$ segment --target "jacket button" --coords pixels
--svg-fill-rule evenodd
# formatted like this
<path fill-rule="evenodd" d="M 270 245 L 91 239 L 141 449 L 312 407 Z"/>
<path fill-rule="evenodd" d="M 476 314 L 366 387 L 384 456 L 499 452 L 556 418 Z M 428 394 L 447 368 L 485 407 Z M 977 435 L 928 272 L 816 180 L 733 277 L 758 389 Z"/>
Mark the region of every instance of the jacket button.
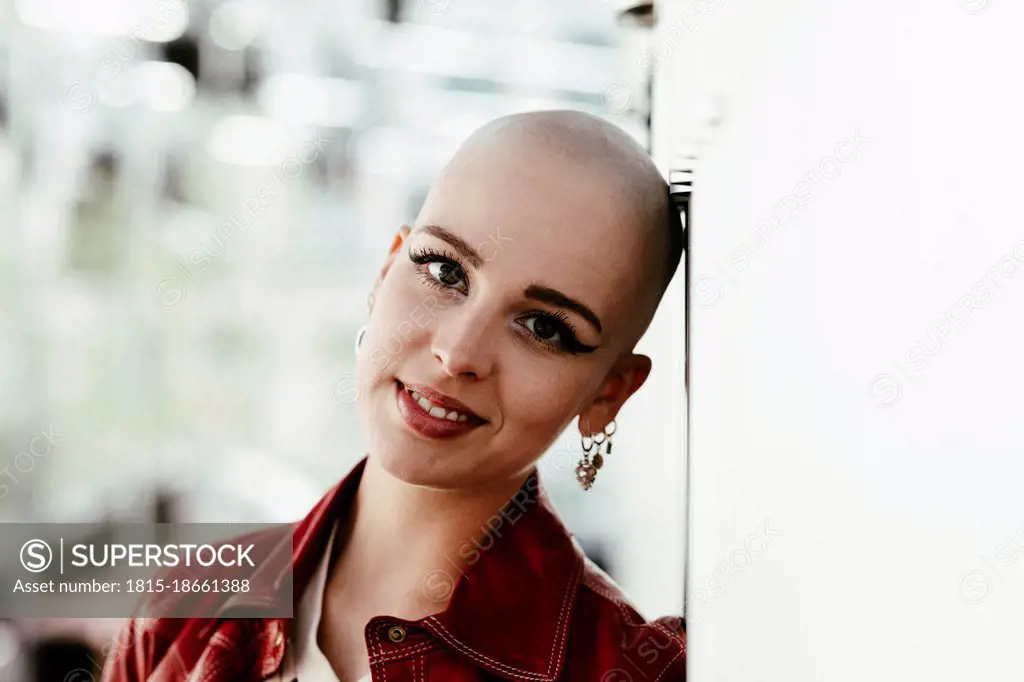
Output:
<path fill-rule="evenodd" d="M 405 639 L 407 634 L 405 628 L 399 625 L 396 625 L 389 628 L 388 635 L 389 640 L 394 643 L 402 643 Z"/>

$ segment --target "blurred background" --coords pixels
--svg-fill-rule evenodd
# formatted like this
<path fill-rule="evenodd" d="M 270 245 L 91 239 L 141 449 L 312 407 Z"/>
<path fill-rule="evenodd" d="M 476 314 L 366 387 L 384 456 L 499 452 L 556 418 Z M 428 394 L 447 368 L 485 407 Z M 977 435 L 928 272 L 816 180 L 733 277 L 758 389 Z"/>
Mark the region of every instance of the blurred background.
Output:
<path fill-rule="evenodd" d="M 274 2 L 267 0 L 0 0 L 0 476 L 0 521 L 136 521 L 278 522 L 298 519 L 363 455 L 351 384 L 355 335 L 365 316 L 366 299 L 394 234 L 403 222 L 413 222 L 437 171 L 468 133 L 492 118 L 516 111 L 570 107 L 608 118 L 650 149 L 650 69 L 641 58 L 651 41 L 651 3 L 595 0 L 370 0 Z M 542 474 L 562 514 L 591 557 L 611 573 L 649 616 L 682 612 L 685 487 L 682 451 L 683 301 L 680 275 L 645 343 L 662 371 L 620 418 L 615 450 L 594 489 L 581 495 L 573 476 L 581 445 L 571 428 L 541 462 Z M 0 622 L 0 680 L 61 679 L 67 670 L 98 667 L 116 621 Z"/>

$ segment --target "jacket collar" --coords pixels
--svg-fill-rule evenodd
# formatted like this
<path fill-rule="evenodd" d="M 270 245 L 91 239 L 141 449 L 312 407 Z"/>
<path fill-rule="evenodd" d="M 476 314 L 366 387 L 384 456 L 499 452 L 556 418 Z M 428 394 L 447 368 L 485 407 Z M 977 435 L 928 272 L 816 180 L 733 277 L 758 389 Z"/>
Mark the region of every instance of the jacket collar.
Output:
<path fill-rule="evenodd" d="M 423 620 L 424 626 L 453 649 L 469 657 L 479 666 L 505 678 L 550 681 L 558 678 L 564 661 L 569 625 L 583 570 L 583 554 L 557 515 L 535 468 L 520 489 L 486 525 L 484 538 L 468 540 L 459 551 L 470 563 L 461 576 L 452 568 L 452 576 L 458 578 L 446 610 Z"/>
<path fill-rule="evenodd" d="M 537 682 L 549 682 L 558 678 L 564 662 L 569 623 L 583 571 L 583 553 L 559 518 L 534 468 L 520 489 L 481 530 L 486 532 L 482 539 L 467 539 L 458 552 L 469 565 L 460 573 L 453 563 L 446 575 L 432 574 L 424 588 L 443 590 L 445 585 L 454 585 L 446 610 L 413 623 L 426 629 L 455 652 L 499 677 Z M 293 604 L 297 603 L 323 557 L 333 526 L 349 512 L 366 464 L 366 456 L 358 462 L 344 479 L 327 492 L 307 516 L 293 526 L 292 543 L 279 543 L 276 553 L 292 550 L 291 572 L 282 572 L 273 582 L 279 591 L 291 583 Z M 221 610 L 223 618 L 234 609 L 262 598 L 251 594 L 241 600 L 231 598 Z M 282 624 L 287 632 L 293 627 L 293 619 Z"/>

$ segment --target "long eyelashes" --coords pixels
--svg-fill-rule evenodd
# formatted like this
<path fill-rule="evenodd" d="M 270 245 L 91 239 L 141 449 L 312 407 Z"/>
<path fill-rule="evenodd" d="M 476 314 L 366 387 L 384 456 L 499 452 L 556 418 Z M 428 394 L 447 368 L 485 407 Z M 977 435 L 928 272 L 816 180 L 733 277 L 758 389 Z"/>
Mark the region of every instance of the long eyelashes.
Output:
<path fill-rule="evenodd" d="M 469 287 L 468 278 L 459 261 L 452 255 L 446 252 L 440 253 L 429 248 L 425 248 L 414 252 L 410 251 L 409 257 L 412 262 L 418 265 L 417 270 L 420 274 L 420 278 L 425 284 L 448 294 L 467 294 Z M 435 263 L 450 266 L 449 273 L 457 276 L 460 281 L 465 283 L 465 291 L 461 291 L 458 287 L 442 281 L 431 272 L 430 265 Z"/>
<path fill-rule="evenodd" d="M 528 330 L 531 336 L 544 345 L 554 350 L 560 350 L 575 354 L 579 354 L 593 352 L 597 348 L 581 343 L 577 338 L 574 327 L 565 313 L 561 311 L 550 312 L 537 310 L 524 315 L 521 319 L 537 318 L 542 319 L 553 326 L 560 337 L 561 341 L 557 343 L 541 337 L 532 331 Z"/>
<path fill-rule="evenodd" d="M 593 352 L 597 347 L 584 344 L 578 340 L 575 329 L 568 317 L 562 310 L 553 312 L 538 310 L 534 310 L 520 317 L 517 321 L 524 330 L 523 334 L 552 351 L 582 354 Z M 469 279 L 460 261 L 452 254 L 446 251 L 439 252 L 427 247 L 409 252 L 410 261 L 416 264 L 421 280 L 427 285 L 450 295 L 467 295 L 469 290 Z M 543 320 L 553 327 L 559 338 L 559 342 L 541 337 L 521 321 L 532 318 Z M 448 273 L 457 276 L 459 281 L 464 283 L 465 290 L 461 290 L 457 286 L 445 283 L 432 273 L 429 266 L 434 263 L 446 264 L 452 268 Z"/>

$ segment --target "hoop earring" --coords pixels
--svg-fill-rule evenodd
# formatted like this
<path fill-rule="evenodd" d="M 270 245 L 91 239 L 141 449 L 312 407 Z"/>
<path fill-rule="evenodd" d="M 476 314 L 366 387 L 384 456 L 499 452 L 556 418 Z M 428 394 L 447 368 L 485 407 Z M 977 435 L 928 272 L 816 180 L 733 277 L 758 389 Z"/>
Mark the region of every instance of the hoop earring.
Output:
<path fill-rule="evenodd" d="M 592 487 L 598 471 L 603 467 L 604 457 L 601 452 L 603 445 L 606 455 L 610 455 L 612 451 L 612 442 L 611 438 L 617 430 L 617 422 L 613 419 L 601 432 L 588 436 L 581 436 L 581 444 L 583 451 L 583 456 L 576 468 L 576 479 L 583 490 L 588 490 Z M 596 447 L 592 462 L 590 453 Z"/>
<path fill-rule="evenodd" d="M 357 332 L 355 340 L 355 352 L 357 356 L 359 355 L 360 347 L 364 336 L 367 329 L 367 325 L 362 325 Z"/>

